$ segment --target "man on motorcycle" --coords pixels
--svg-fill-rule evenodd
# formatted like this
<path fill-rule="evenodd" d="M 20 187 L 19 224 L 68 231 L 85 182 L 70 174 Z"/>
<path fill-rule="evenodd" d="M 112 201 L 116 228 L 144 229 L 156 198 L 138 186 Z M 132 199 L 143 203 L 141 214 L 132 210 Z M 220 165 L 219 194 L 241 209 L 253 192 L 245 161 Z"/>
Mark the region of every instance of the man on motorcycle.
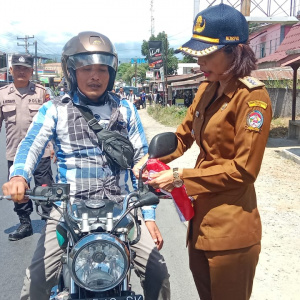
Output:
<path fill-rule="evenodd" d="M 97 136 L 89 127 L 77 106 L 83 106 L 89 108 L 102 127 L 128 137 L 134 148 L 134 163 L 138 162 L 148 151 L 146 139 L 140 119 L 134 106 L 125 100 L 120 100 L 116 95 L 111 93 L 117 71 L 118 59 L 114 46 L 106 36 L 95 32 L 82 32 L 68 41 L 63 50 L 62 59 L 62 66 L 65 77 L 68 82 L 70 92 L 62 97 L 45 103 L 38 112 L 24 139 L 19 146 L 11 172 L 10 181 L 3 185 L 3 194 L 12 196 L 13 201 L 20 203 L 25 202 L 24 193 L 48 142 L 52 140 L 56 154 L 58 171 L 57 182 L 70 184 L 70 196 L 72 201 L 84 200 L 94 198 L 107 198 L 113 201 L 118 201 L 122 199 L 122 194 L 129 191 L 131 184 L 135 185 L 135 180 L 132 171 L 111 167 L 98 144 Z M 149 207 L 143 209 L 144 220 L 141 220 L 141 239 L 133 248 L 136 253 L 135 262 L 136 273 L 140 276 L 146 300 L 170 299 L 169 276 L 165 262 L 158 250 L 162 247 L 163 240 L 155 221 L 155 208 Z M 48 220 L 39 241 L 30 266 L 27 270 L 21 295 L 21 299 L 41 300 L 48 300 L 52 287 L 57 284 L 63 251 L 59 247 L 55 233 L 57 221 Z M 57 219 L 59 214 L 54 208 L 50 216 Z"/>

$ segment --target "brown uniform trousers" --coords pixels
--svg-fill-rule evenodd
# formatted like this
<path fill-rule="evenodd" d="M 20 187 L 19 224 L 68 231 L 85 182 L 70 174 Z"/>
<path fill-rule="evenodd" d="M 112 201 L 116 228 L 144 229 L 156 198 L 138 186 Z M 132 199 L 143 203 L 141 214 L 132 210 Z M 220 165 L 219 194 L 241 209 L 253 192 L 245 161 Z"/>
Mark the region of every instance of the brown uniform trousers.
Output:
<path fill-rule="evenodd" d="M 176 132 L 179 144 L 177 150 L 171 155 L 160 159 L 165 163 L 169 162 L 182 155 L 195 141 L 200 148 L 200 152 L 194 169 L 183 169 L 183 180 L 189 196 L 193 196 L 195 215 L 189 225 L 188 238 L 190 261 L 190 267 L 201 299 L 228 300 L 241 300 L 250 298 L 253 280 L 260 250 L 261 230 L 261 223 L 257 205 L 254 184 L 260 169 L 267 140 L 272 116 L 271 103 L 267 92 L 262 83 L 251 77 L 246 77 L 238 80 L 233 79 L 229 82 L 222 95 L 212 102 L 219 84 L 205 82 L 201 84 L 184 120 Z"/>

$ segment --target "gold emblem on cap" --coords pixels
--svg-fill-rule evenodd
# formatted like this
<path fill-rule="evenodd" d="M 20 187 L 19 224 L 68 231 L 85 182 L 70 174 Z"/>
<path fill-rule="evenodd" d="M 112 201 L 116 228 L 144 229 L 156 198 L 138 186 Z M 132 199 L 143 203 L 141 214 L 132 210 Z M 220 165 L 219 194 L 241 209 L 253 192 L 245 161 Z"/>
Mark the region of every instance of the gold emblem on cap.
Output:
<path fill-rule="evenodd" d="M 194 32 L 196 32 L 201 33 L 205 28 L 206 23 L 205 19 L 203 20 L 202 16 L 198 16 L 197 21 L 196 19 L 196 23 L 194 27 Z"/>
<path fill-rule="evenodd" d="M 239 41 L 239 36 L 226 36 L 226 41 Z"/>

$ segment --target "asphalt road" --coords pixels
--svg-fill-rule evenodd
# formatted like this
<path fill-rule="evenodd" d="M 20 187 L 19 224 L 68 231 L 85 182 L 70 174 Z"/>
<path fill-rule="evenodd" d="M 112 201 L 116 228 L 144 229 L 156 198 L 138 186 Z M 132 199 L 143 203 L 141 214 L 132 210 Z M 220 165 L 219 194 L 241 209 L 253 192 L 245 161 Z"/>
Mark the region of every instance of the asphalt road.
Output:
<path fill-rule="evenodd" d="M 33 228 L 34 232 L 33 236 L 14 242 L 8 241 L 8 234 L 15 230 L 20 223 L 16 214 L 13 210 L 13 203 L 9 201 L 0 201 L 0 266 L 1 270 L 0 275 L 0 289 L 1 287 L 0 299 L 11 300 L 18 300 L 22 286 L 26 268 L 29 264 L 42 228 L 45 224 L 35 212 L 31 215 Z M 186 226 L 180 222 L 179 218 L 171 200 L 162 199 L 157 210 L 157 222 L 164 238 L 164 247 L 161 251 L 166 261 L 170 275 L 171 291 L 172 299 L 178 300 L 185 299 L 195 300 L 199 299 L 196 290 L 194 286 L 192 277 L 188 268 L 188 262 L 187 251 L 185 247 Z M 2 130 L 0 134 L 0 149 L 2 149 L 0 157 L 0 186 L 7 180 L 7 163 L 5 157 L 5 134 Z M 158 133 L 158 129 L 153 127 L 153 124 L 144 124 L 149 140 L 155 133 Z M 133 274 L 133 289 L 137 292 L 142 292 L 137 277 Z"/>

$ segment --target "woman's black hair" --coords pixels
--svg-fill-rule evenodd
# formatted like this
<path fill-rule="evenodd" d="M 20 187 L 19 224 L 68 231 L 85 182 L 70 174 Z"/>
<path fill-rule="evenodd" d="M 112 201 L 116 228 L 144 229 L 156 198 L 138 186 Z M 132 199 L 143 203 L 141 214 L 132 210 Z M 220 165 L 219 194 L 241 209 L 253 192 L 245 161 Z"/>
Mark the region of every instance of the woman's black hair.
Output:
<path fill-rule="evenodd" d="M 222 49 L 224 52 L 232 57 L 232 61 L 231 66 L 225 73 L 226 74 L 231 73 L 234 77 L 241 78 L 246 76 L 250 76 L 251 72 L 257 68 L 256 64 L 257 60 L 253 51 L 249 45 L 245 44 L 240 44 L 236 45 L 227 45 L 223 48 Z"/>

